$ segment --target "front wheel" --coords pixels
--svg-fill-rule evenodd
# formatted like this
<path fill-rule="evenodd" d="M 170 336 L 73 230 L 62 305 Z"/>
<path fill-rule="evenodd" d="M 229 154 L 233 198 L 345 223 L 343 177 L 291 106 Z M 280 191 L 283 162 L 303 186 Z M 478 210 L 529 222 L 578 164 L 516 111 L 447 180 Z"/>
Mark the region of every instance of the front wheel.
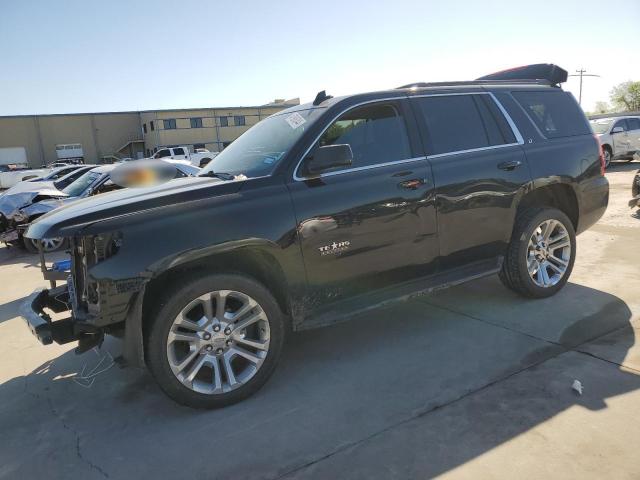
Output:
<path fill-rule="evenodd" d="M 148 338 L 147 363 L 152 374 L 163 391 L 178 403 L 197 408 L 217 408 L 235 403 L 255 393 L 267 380 L 274 370 L 282 351 L 285 333 L 284 317 L 276 301 L 265 287 L 251 279 L 240 275 L 208 275 L 196 279 L 182 287 L 166 293 L 162 298 L 162 303 L 153 315 Z"/>
<path fill-rule="evenodd" d="M 66 246 L 66 242 L 64 238 L 56 238 L 37 240 L 23 237 L 23 242 L 26 250 L 32 253 L 38 253 L 40 244 L 42 247 L 44 252 L 47 253 L 57 251 L 64 248 Z"/>
<path fill-rule="evenodd" d="M 567 282 L 574 264 L 576 251 L 576 241 L 574 228 L 568 217 L 556 208 L 528 209 L 518 217 L 499 277 L 507 287 L 524 296 L 535 298 L 543 298 L 551 296 L 558 292 Z"/>
<path fill-rule="evenodd" d="M 605 169 L 609 168 L 612 158 L 612 153 L 611 149 L 607 146 L 606 145 L 603 149 L 604 163 Z"/>

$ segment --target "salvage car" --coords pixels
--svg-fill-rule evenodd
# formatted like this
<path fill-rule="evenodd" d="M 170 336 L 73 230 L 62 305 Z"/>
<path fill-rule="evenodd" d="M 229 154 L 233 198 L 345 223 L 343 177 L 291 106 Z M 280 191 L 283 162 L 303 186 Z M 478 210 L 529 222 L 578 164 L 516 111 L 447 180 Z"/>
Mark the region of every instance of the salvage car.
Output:
<path fill-rule="evenodd" d="M 497 273 L 506 287 L 528 298 L 546 298 L 559 292 L 568 280 L 575 261 L 576 235 L 597 222 L 607 207 L 609 191 L 600 146 L 575 98 L 560 88 L 568 73 L 557 66 L 544 64 L 513 69 L 466 82 L 414 83 L 396 89 L 333 98 L 320 91 L 314 102 L 284 110 L 256 124 L 213 159 L 196 180 L 175 179 L 158 186 L 123 190 L 78 202 L 38 218 L 25 234 L 33 240 L 58 237 L 70 240 L 71 266 L 67 283 L 34 293 L 21 308 L 28 327 L 42 344 L 78 341 L 77 353 L 101 344 L 105 334 L 123 337 L 123 358 L 130 364 L 148 367 L 163 392 L 184 405 L 207 408 L 226 406 L 255 393 L 272 374 L 280 357 L 287 332 L 328 325 L 392 302 Z M 45 308 L 67 316 L 53 322 Z M 44 269 L 45 278 L 55 283 L 51 271 Z"/>
<path fill-rule="evenodd" d="M 636 153 L 640 151 L 640 116 L 633 116 L 615 115 L 615 116 L 592 119 L 590 123 L 593 130 L 598 137 L 603 147 L 603 152 L 605 160 L 605 167 L 609 167 L 611 161 L 616 160 L 621 160 L 632 161 Z"/>
<path fill-rule="evenodd" d="M 84 166 L 80 176 L 60 190 L 44 188 L 36 192 L 22 192 L 16 196 L 18 200 L 14 199 L 11 204 L 24 202 L 22 206 L 14 208 L 10 214 L 5 214 L 6 209 L 2 210 L 3 200 L 0 196 L 0 241 L 7 243 L 16 243 L 35 253 L 40 245 L 47 252 L 58 250 L 66 246 L 65 238 L 56 237 L 46 238 L 39 241 L 34 241 L 23 236 L 24 231 L 28 228 L 29 223 L 46 213 L 63 206 L 84 198 L 97 195 L 121 188 L 111 181 L 110 173 L 118 165 L 105 165 L 103 166 Z M 191 165 L 187 162 L 167 161 L 176 167 L 176 175 L 181 177 L 198 175 L 200 169 Z M 4 222 L 4 232 L 1 230 Z M 5 220 L 2 222 L 3 215 Z"/>

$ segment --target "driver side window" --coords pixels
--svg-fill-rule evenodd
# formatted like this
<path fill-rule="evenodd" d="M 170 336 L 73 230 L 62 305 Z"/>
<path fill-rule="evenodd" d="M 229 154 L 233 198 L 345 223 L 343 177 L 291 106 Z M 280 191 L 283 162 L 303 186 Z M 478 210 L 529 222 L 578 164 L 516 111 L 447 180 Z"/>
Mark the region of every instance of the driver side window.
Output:
<path fill-rule="evenodd" d="M 323 134 L 318 141 L 314 149 L 324 146 L 346 144 L 350 145 L 353 155 L 353 162 L 350 168 L 356 168 L 412 158 L 408 135 L 403 117 L 394 104 L 390 103 L 379 103 L 352 109 L 345 113 L 332 124 Z"/>

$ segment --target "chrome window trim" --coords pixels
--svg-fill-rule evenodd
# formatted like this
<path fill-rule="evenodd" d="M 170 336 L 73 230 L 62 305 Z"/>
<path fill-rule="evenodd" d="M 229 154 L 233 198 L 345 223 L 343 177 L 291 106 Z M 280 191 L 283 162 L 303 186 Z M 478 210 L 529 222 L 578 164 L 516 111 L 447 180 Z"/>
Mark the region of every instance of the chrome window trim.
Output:
<path fill-rule="evenodd" d="M 296 181 L 302 181 L 353 172 L 366 170 L 398 164 L 453 155 L 484 151 L 493 149 L 523 145 L 524 141 L 514 121 L 500 102 L 492 92 L 482 91 L 476 92 L 463 92 L 443 93 L 408 95 L 375 99 L 364 101 L 348 107 L 336 114 L 318 136 L 316 137 L 297 163 L 294 171 L 293 178 Z M 311 177 L 299 177 L 297 174 L 301 164 L 315 144 L 332 124 L 341 116 L 348 111 L 366 104 L 396 100 L 440 96 L 457 96 L 460 95 L 489 95 L 502 113 L 507 121 L 516 139 L 516 143 L 503 144 L 464 150 L 448 152 L 400 160 L 330 172 Z"/>
<path fill-rule="evenodd" d="M 366 169 L 370 166 L 352 168 L 324 174 L 312 177 L 298 177 L 298 171 L 301 164 L 315 144 L 334 122 L 345 113 L 351 110 L 367 104 L 379 102 L 401 100 L 408 97 L 405 94 L 400 96 L 390 97 L 369 100 L 361 102 L 346 108 L 334 116 L 327 125 L 313 141 L 297 163 L 294 171 L 293 178 L 296 181 L 303 181 L 341 173 L 345 173 L 358 170 Z M 414 160 L 415 159 L 408 159 L 394 162 L 387 162 L 384 164 L 371 165 L 372 167 L 379 166 L 387 166 L 395 163 Z"/>
<path fill-rule="evenodd" d="M 510 144 L 505 144 L 469 149 L 457 151 L 443 153 L 430 155 L 427 156 L 427 159 L 431 159 L 454 155 L 491 150 L 496 149 L 521 145 L 522 144 L 516 143 L 508 143 Z"/>

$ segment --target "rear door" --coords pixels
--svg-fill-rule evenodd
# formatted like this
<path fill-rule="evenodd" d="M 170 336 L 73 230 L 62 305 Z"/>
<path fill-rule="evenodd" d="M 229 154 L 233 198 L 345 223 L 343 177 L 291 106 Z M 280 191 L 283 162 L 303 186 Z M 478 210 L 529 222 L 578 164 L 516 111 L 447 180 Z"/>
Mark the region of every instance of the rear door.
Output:
<path fill-rule="evenodd" d="M 640 151 L 640 118 L 628 118 L 627 121 L 629 141 L 631 150 Z"/>
<path fill-rule="evenodd" d="M 438 257 L 432 179 L 422 148 L 413 117 L 405 99 L 374 102 L 348 109 L 327 125 L 323 133 L 309 148 L 289 186 L 297 218 L 297 232 L 307 272 L 308 292 L 304 307 L 307 312 L 318 311 L 342 300 L 424 276 L 432 272 L 434 260 Z M 319 146 L 349 144 L 353 153 L 353 164 L 349 167 L 325 173 L 318 178 L 305 178 L 304 165 Z"/>
<path fill-rule="evenodd" d="M 411 99 L 419 124 L 424 132 L 427 154 L 433 172 L 441 266 L 445 270 L 463 266 L 475 262 L 486 261 L 488 266 L 496 266 L 498 257 L 504 253 L 512 233 L 516 199 L 531 180 L 530 174 L 521 145 L 522 138 L 504 111 L 491 94 L 485 92 L 425 95 L 416 96 Z"/>

